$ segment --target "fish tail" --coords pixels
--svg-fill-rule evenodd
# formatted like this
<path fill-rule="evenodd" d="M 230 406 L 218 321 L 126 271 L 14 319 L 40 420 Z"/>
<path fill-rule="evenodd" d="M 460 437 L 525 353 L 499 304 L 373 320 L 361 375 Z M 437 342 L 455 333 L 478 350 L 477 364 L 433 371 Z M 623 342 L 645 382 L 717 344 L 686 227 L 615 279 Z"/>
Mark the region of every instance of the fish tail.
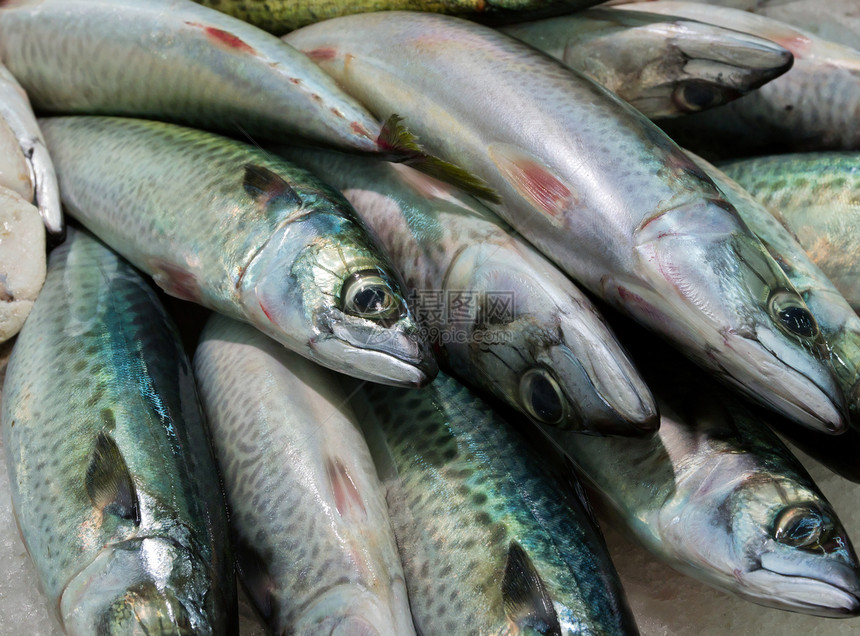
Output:
<path fill-rule="evenodd" d="M 403 118 L 396 114 L 392 114 L 383 125 L 378 140 L 379 147 L 393 155 L 390 160 L 408 165 L 430 176 L 434 177 L 458 187 L 472 195 L 494 203 L 501 203 L 501 198 L 497 192 L 481 178 L 456 165 L 429 154 L 418 142 L 418 138 L 403 125 Z"/>

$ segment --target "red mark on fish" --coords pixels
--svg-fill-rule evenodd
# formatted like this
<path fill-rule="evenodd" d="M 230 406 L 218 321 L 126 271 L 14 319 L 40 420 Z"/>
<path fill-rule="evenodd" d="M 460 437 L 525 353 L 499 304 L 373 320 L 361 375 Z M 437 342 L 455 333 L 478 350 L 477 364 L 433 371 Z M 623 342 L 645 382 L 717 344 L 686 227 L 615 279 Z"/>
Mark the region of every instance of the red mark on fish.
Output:
<path fill-rule="evenodd" d="M 186 22 L 187 25 L 197 28 L 202 29 L 209 39 L 218 45 L 226 48 L 251 54 L 256 54 L 256 51 L 250 46 L 237 36 L 221 29 L 192 22 Z"/>
<path fill-rule="evenodd" d="M 562 225 L 564 215 L 575 199 L 571 189 L 538 160 L 528 155 L 524 150 L 505 144 L 498 144 L 489 148 L 490 155 L 504 177 L 517 191 L 556 225 Z"/>
<path fill-rule="evenodd" d="M 366 510 L 357 488 L 346 468 L 337 458 L 333 459 L 329 458 L 326 461 L 326 470 L 332 494 L 334 495 L 335 505 L 340 516 L 343 517 L 350 516 L 354 518 L 365 518 Z"/>
<path fill-rule="evenodd" d="M 333 48 L 328 47 L 324 48 L 320 48 L 304 52 L 306 55 L 315 61 L 323 61 L 332 60 L 337 57 L 337 50 Z"/>

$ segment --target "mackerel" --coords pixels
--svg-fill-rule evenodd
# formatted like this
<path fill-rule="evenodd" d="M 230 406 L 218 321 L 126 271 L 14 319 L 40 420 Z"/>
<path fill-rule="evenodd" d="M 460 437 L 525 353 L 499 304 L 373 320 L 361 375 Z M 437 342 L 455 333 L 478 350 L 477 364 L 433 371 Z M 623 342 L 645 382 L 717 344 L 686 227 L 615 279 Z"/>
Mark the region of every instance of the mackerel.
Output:
<path fill-rule="evenodd" d="M 381 487 L 366 444 L 334 374 L 278 345 L 253 327 L 216 314 L 209 319 L 194 357 L 194 367 L 218 459 L 223 471 L 240 578 L 259 612 L 274 634 L 360 634 L 364 636 L 406 636 L 414 633 L 402 570 Z"/>
<path fill-rule="evenodd" d="M 149 286 L 131 266 L 87 234 L 70 230 L 68 240 L 52 252 L 46 283 L 13 349 L 3 389 L 2 428 L 16 520 L 46 597 L 67 634 L 87 636 L 94 634 L 236 634 L 238 629 L 232 556 L 226 542 L 227 520 L 223 494 L 188 363 L 174 327 Z"/>
<path fill-rule="evenodd" d="M 689 356 L 764 403 L 802 424 L 834 433 L 845 429 L 843 400 L 828 367 L 811 352 L 821 342 L 813 318 L 780 269 L 703 172 L 647 119 L 600 87 L 530 47 L 493 30 L 448 16 L 392 12 L 337 18 L 297 30 L 284 38 L 316 60 L 344 86 L 381 116 L 395 111 L 408 116 L 433 152 L 456 161 L 486 181 L 501 194 L 504 204 L 492 208 L 563 270 L 595 294 L 621 308 L 683 349 Z"/>
<path fill-rule="evenodd" d="M 514 634 L 554 634 L 558 636 L 638 633 L 604 543 L 583 502 L 571 487 L 575 480 L 569 469 L 553 466 L 560 458 L 530 451 L 522 434 L 456 381 L 443 375 L 425 389 L 407 391 L 366 384 L 353 400 L 384 487 L 403 565 L 416 629 L 421 634 L 495 635 Z"/>
<path fill-rule="evenodd" d="M 693 21 L 653 14 L 624 12 L 602 9 L 591 9 L 574 14 L 503 27 L 500 30 L 541 50 L 615 93 L 651 119 L 675 117 L 712 108 L 736 99 L 787 71 L 793 62 L 792 54 L 781 46 L 763 38 Z"/>
<path fill-rule="evenodd" d="M 332 152 L 279 148 L 278 153 L 318 174 L 340 190 L 385 247 L 402 276 L 416 312 L 434 347 L 443 353 L 445 364 L 462 380 L 482 388 L 543 423 L 600 434 L 640 434 L 652 432 L 658 416 L 649 390 L 594 306 L 580 290 L 528 243 L 510 234 L 511 229 L 477 201 L 410 168 Z"/>
<path fill-rule="evenodd" d="M 41 120 L 58 171 L 63 198 L 69 213 L 156 281 L 168 294 L 198 303 L 229 316 L 250 323 L 285 346 L 325 366 L 368 380 L 418 386 L 432 378 L 437 367 L 408 309 L 393 268 L 343 197 L 306 171 L 248 145 L 219 136 L 164 123 L 105 117 L 72 117 Z"/>

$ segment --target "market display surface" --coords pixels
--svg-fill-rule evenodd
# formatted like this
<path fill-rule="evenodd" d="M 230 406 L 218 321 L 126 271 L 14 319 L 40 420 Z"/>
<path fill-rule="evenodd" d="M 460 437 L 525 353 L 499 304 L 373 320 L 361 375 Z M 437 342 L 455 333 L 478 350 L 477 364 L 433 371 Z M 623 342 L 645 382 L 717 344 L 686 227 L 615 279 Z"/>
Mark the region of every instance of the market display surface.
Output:
<path fill-rule="evenodd" d="M 834 0 L 818 19 L 806 0 L 713 3 L 570 0 L 376 0 L 366 3 L 266 0 L 18 0 L 0 3 L 0 447 L 0 634 L 128 635 L 557 636 L 800 633 L 853 634 L 860 614 L 860 562 L 850 539 L 859 532 L 860 434 L 860 12 L 849 2 Z"/>

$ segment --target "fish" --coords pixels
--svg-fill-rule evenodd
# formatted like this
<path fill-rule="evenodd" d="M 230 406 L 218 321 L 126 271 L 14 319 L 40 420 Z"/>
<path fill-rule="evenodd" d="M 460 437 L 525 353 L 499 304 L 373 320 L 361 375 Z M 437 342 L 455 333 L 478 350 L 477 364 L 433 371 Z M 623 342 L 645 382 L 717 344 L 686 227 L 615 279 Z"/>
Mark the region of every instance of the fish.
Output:
<path fill-rule="evenodd" d="M 0 246 L 0 342 L 5 342 L 18 333 L 30 312 L 44 282 L 46 274 L 46 233 L 39 211 L 16 191 L 0 186 Z"/>
<path fill-rule="evenodd" d="M 555 58 L 613 92 L 652 120 L 682 116 L 715 107 L 741 97 L 787 71 L 793 63 L 793 57 L 788 50 L 766 39 L 689 20 L 675 19 L 661 15 L 602 9 L 589 9 L 574 14 L 501 27 L 501 31 L 527 43 Z"/>
<path fill-rule="evenodd" d="M 764 16 L 777 21 L 797 26 L 823 39 L 856 49 L 860 40 L 860 10 L 855 0 L 828 0 L 825 12 L 818 0 L 688 0 L 688 1 L 737 9 Z M 628 4 L 631 0 L 615 0 L 607 4 Z M 633 0 L 637 1 L 653 1 L 651 0 Z"/>
<path fill-rule="evenodd" d="M 746 224 L 764 244 L 801 296 L 814 317 L 823 337 L 827 358 L 846 399 L 850 424 L 860 431 L 860 318 L 822 270 L 812 261 L 793 235 L 758 201 L 725 173 L 705 160 L 690 153 L 691 158 L 714 180 L 726 198 L 736 209 Z"/>
<path fill-rule="evenodd" d="M 856 194 L 860 191 L 860 153 L 823 152 L 819 153 L 798 153 L 729 162 L 720 164 L 722 170 L 752 194 L 788 229 L 793 233 L 812 259 L 832 281 L 856 312 L 860 313 L 860 202 Z"/>
<path fill-rule="evenodd" d="M 277 153 L 307 168 L 341 191 L 381 242 L 404 279 L 406 292 L 430 341 L 454 375 L 489 392 L 542 423 L 597 434 L 650 434 L 659 418 L 650 392 L 590 300 L 543 256 L 523 240 L 509 234 L 510 228 L 478 201 L 441 182 L 405 166 L 328 151 L 280 147 Z"/>
<path fill-rule="evenodd" d="M 213 130 L 252 140 L 267 138 L 284 141 L 299 137 L 315 143 L 402 160 L 484 197 L 495 198 L 495 193 L 456 166 L 427 155 L 396 113 L 381 122 L 341 89 L 308 58 L 274 36 L 234 18 L 186 0 L 17 0 L 0 5 L 0 57 L 26 90 L 35 108 L 45 114 L 130 116 L 165 121 Z"/>
<path fill-rule="evenodd" d="M 368 384 L 358 389 L 352 400 L 383 485 L 402 561 L 415 627 L 419 634 L 497 635 L 524 634 L 567 636 L 591 634 L 638 634 L 635 624 L 601 536 L 577 491 L 573 473 L 551 454 L 531 452 L 524 439 L 528 433 L 502 418 L 466 387 L 442 373 L 424 389 L 408 391 Z"/>
<path fill-rule="evenodd" d="M 618 10 L 657 13 L 704 22 L 770 39 L 792 52 L 795 61 L 790 71 L 753 92 L 729 104 L 687 117 L 661 122 L 661 127 L 677 142 L 709 160 L 729 159 L 758 154 L 806 151 L 860 149 L 860 51 L 822 39 L 811 33 L 769 18 L 730 8 L 690 3 L 660 0 L 653 2 L 617 6 Z"/>
<path fill-rule="evenodd" d="M 382 489 L 363 436 L 333 373 L 289 351 L 249 325 L 215 314 L 207 321 L 194 357 L 194 370 L 224 480 L 240 577 L 261 615 L 275 634 L 345 633 L 375 635 L 414 635 L 402 569 Z"/>
<path fill-rule="evenodd" d="M 436 363 L 408 308 L 395 271 L 342 196 L 304 170 L 252 146 L 219 136 L 166 123 L 107 117 L 46 118 L 40 121 L 58 172 L 63 199 L 69 213 L 154 280 L 167 293 L 250 323 L 287 347 L 327 367 L 365 379 L 409 385 L 425 384 L 436 373 Z"/>
<path fill-rule="evenodd" d="M 135 269 L 88 234 L 70 227 L 66 241 L 51 253 L 46 282 L 12 351 L 3 388 L 2 431 L 16 520 L 48 604 L 69 636 L 100 634 L 235 634 L 239 630 L 232 556 L 227 540 L 227 515 L 221 486 L 188 362 L 173 326 L 152 289 Z"/>
<path fill-rule="evenodd" d="M 357 2 L 329 2 L 321 0 L 306 0 L 300 3 L 293 0 L 194 0 L 201 4 L 226 13 L 276 35 L 282 35 L 292 30 L 323 20 L 350 14 L 396 10 L 426 11 L 465 16 L 505 18 L 517 15 L 575 10 L 598 4 L 600 0 L 383 0 L 365 0 Z"/>
<path fill-rule="evenodd" d="M 853 547 L 837 515 L 802 466 L 773 432 L 738 399 L 675 353 L 656 349 L 643 332 L 631 330 L 625 340 L 654 392 L 662 416 L 658 434 L 651 439 L 574 437 L 568 432 L 544 427 L 545 431 L 574 462 L 596 505 L 612 527 L 626 534 L 671 567 L 716 588 L 761 605 L 819 616 L 842 618 L 860 615 L 860 567 Z"/>
<path fill-rule="evenodd" d="M 15 190 L 29 202 L 33 202 L 37 205 L 47 230 L 52 238 L 58 241 L 62 239 L 64 232 L 64 223 L 56 174 L 43 137 L 26 93 L 16 79 L 2 63 L 0 63 L 0 118 L 16 139 L 26 167 L 26 186 Z M 3 147 L 9 149 L 8 143 Z"/>
<path fill-rule="evenodd" d="M 601 87 L 536 50 L 492 29 L 449 16 L 400 12 L 339 17 L 291 32 L 284 38 L 314 60 L 378 115 L 396 111 L 409 118 L 432 152 L 452 159 L 490 184 L 501 195 L 504 204 L 488 206 L 584 288 L 642 322 L 733 385 L 799 423 L 834 434 L 845 429 L 844 401 L 828 366 L 813 353 L 821 338 L 811 314 L 791 286 L 784 274 L 705 174 L 645 117 Z"/>

